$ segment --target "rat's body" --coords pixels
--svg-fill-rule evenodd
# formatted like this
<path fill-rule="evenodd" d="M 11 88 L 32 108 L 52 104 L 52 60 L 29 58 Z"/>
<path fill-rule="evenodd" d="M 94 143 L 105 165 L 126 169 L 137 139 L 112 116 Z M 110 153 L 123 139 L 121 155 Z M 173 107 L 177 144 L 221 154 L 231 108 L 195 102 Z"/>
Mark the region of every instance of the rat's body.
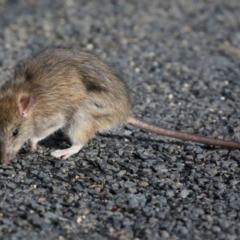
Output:
<path fill-rule="evenodd" d="M 14 78 L 3 85 L 0 94 L 0 144 L 1 162 L 7 163 L 14 154 L 22 147 L 23 143 L 30 139 L 30 148 L 34 151 L 38 142 L 57 130 L 62 128 L 69 137 L 72 143 L 70 148 L 56 151 L 52 153 L 53 157 L 66 159 L 73 154 L 77 153 L 82 147 L 95 133 L 110 129 L 122 123 L 126 122 L 144 129 L 165 135 L 180 138 L 177 131 L 167 130 L 157 127 L 165 132 L 154 131 L 154 127 L 146 124 L 132 117 L 129 107 L 129 98 L 125 85 L 109 67 L 95 56 L 85 52 L 60 48 L 46 49 L 24 63 L 16 70 Z M 223 141 L 226 147 L 240 147 L 237 142 L 234 146 L 229 146 L 230 142 Z M 214 143 L 214 139 L 209 139 L 212 141 L 206 143 L 214 145 L 222 145 Z M 198 141 L 198 139 L 182 138 L 186 140 Z"/>

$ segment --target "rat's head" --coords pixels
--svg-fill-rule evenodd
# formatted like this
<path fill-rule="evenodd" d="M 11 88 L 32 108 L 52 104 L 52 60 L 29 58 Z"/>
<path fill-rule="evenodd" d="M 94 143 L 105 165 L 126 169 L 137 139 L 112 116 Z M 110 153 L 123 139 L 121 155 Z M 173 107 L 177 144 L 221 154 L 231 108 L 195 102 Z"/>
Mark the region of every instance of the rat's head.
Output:
<path fill-rule="evenodd" d="M 14 96 L 12 93 L 8 94 L 0 95 L 0 159 L 1 163 L 8 163 L 10 160 L 18 151 L 22 146 L 30 137 L 32 133 L 31 114 L 32 110 L 36 104 L 36 100 L 31 94 L 25 93 L 21 93 Z"/>

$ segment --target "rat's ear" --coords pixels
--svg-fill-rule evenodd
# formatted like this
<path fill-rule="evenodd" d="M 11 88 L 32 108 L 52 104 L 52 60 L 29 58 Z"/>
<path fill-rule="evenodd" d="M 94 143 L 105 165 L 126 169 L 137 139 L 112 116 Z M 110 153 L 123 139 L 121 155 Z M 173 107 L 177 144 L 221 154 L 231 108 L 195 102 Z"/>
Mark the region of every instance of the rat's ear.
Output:
<path fill-rule="evenodd" d="M 34 96 L 33 96 L 29 94 L 23 94 L 21 95 L 20 96 L 18 102 L 19 110 L 22 116 L 23 115 L 25 118 L 29 113 L 32 109 L 33 109 L 37 102 L 35 97 L 34 99 Z"/>

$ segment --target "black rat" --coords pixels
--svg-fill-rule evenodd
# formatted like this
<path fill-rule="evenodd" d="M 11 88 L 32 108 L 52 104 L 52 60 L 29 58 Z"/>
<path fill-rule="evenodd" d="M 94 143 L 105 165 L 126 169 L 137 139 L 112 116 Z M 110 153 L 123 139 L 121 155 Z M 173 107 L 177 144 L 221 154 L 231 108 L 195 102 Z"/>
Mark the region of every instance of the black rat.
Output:
<path fill-rule="evenodd" d="M 165 136 L 212 145 L 221 146 L 229 148 L 240 148 L 240 143 L 236 142 L 220 140 L 185 133 L 156 126 L 134 118 L 130 110 L 130 104 L 129 95 L 126 87 L 117 74 L 105 63 L 96 56 L 86 52 L 62 48 L 47 48 L 27 60 L 17 68 L 13 78 L 5 83 L 0 90 L 0 158 L 2 163 L 7 163 L 11 159 L 28 139 L 31 150 L 35 150 L 37 143 L 59 129 L 63 129 L 70 139 L 72 146 L 66 149 L 58 150 L 51 153 L 52 157 L 65 159 L 79 151 L 89 139 L 93 137 L 95 133 L 110 129 L 120 124 L 125 123 Z"/>

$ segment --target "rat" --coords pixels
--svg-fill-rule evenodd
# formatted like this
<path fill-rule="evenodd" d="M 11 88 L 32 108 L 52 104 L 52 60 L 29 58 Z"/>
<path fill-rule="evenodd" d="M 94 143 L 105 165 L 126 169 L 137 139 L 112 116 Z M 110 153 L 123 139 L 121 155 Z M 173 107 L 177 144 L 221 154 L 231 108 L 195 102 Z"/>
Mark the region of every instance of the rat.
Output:
<path fill-rule="evenodd" d="M 85 143 L 98 132 L 109 130 L 121 124 L 126 123 L 151 132 L 170 137 L 206 144 L 240 149 L 240 143 L 231 141 L 227 141 L 204 137 L 164 128 L 153 124 L 148 123 L 134 117 L 130 109 L 130 100 L 127 88 L 118 73 L 113 70 L 109 65 L 93 54 L 78 50 L 58 47 L 56 48 L 47 48 L 41 51 L 32 57 L 26 60 L 16 69 L 13 77 L 2 85 L 0 89 L 0 159 L 2 163 L 8 163 L 13 156 L 18 152 L 25 142 L 29 141 L 29 146 L 32 151 L 36 150 L 37 143 L 59 129 L 63 129 L 64 133 L 68 136 L 71 142 L 71 147 L 54 151 L 50 154 L 55 158 L 66 159 L 72 155 L 78 153 Z"/>

